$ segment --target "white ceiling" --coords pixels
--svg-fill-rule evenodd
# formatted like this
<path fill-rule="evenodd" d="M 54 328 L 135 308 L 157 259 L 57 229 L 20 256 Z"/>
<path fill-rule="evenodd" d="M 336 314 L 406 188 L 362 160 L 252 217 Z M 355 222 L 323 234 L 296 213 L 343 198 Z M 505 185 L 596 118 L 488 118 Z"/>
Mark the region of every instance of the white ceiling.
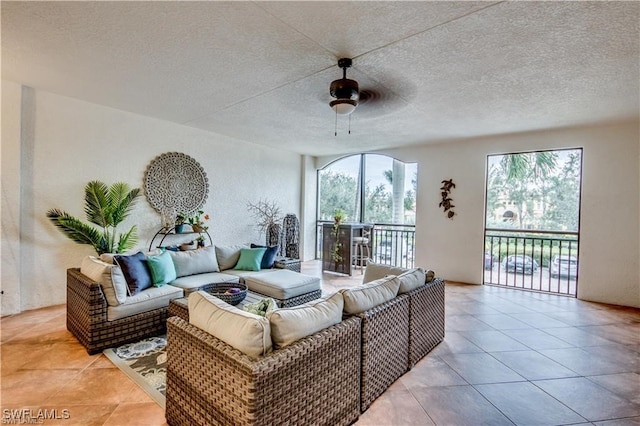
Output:
<path fill-rule="evenodd" d="M 332 155 L 445 141 L 470 137 L 631 120 L 639 118 L 640 6 L 638 2 L 145 2 L 2 2 L 2 77 L 39 89 L 308 155 Z M 351 135 L 347 134 L 348 119 L 339 117 L 337 138 L 334 134 L 335 115 L 329 107 L 329 82 L 342 76 L 336 60 L 341 57 L 355 58 L 347 77 L 359 81 L 361 89 L 376 89 L 384 95 L 378 102 L 361 104 L 351 116 Z"/>

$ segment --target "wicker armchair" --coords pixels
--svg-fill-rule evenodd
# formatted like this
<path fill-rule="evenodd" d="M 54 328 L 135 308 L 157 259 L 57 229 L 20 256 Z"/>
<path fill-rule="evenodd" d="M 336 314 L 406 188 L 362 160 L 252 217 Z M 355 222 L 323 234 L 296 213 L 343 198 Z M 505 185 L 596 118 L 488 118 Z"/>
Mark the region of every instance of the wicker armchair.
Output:
<path fill-rule="evenodd" d="M 99 353 L 104 349 L 126 343 L 139 340 L 145 337 L 157 335 L 164 333 L 166 329 L 166 320 L 168 313 L 168 307 L 161 308 L 111 321 L 107 321 L 107 302 L 100 285 L 80 272 L 78 268 L 67 269 L 67 328 L 87 350 L 89 354 Z"/>
<path fill-rule="evenodd" d="M 360 318 L 350 318 L 256 360 L 247 356 L 206 332 L 177 317 L 167 319 L 167 362 L 166 419 L 171 426 L 196 425 L 347 425 L 356 421 L 359 415 L 360 363 Z"/>
<path fill-rule="evenodd" d="M 409 332 L 409 295 L 400 295 L 389 301 L 357 315 L 362 320 L 361 399 L 361 412 L 366 411 L 374 400 L 379 396 L 396 380 L 408 370 Z"/>
<path fill-rule="evenodd" d="M 424 286 L 408 293 L 409 299 L 409 354 L 408 367 L 411 368 L 444 339 L 445 331 L 445 281 L 440 278 L 435 278 Z"/>

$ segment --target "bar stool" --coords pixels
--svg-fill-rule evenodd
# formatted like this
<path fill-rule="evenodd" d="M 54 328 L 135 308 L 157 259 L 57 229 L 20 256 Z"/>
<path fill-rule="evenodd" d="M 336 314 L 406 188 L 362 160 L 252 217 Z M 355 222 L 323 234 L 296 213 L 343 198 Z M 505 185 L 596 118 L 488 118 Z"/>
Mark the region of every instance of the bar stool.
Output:
<path fill-rule="evenodd" d="M 355 248 L 354 253 L 355 268 L 360 267 L 361 274 L 363 274 L 363 270 L 366 265 L 367 261 L 371 257 L 370 246 L 370 239 L 373 228 L 373 226 L 367 226 L 362 228 L 362 235 L 357 237 L 353 237 L 353 243 Z"/>

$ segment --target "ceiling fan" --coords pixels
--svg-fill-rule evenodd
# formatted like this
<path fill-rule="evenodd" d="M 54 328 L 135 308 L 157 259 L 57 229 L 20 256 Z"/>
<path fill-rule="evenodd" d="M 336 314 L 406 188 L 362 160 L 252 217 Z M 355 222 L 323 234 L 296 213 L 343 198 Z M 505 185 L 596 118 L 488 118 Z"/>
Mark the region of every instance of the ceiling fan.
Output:
<path fill-rule="evenodd" d="M 352 66 L 352 58 L 340 58 L 337 65 L 343 70 L 343 74 L 342 78 L 332 81 L 330 85 L 329 92 L 333 99 L 329 102 L 329 106 L 336 112 L 336 123 L 338 115 L 349 115 L 350 122 L 350 116 L 358 106 L 367 104 L 367 112 L 377 111 L 376 115 L 386 110 L 386 108 L 377 108 L 371 109 L 370 106 L 376 105 L 380 106 L 378 101 L 394 104 L 393 96 L 387 95 L 383 95 L 378 91 L 371 89 L 360 89 L 358 82 L 347 78 L 347 69 Z"/>
<path fill-rule="evenodd" d="M 352 66 L 352 58 L 342 58 L 338 60 L 338 66 L 343 69 L 343 78 L 331 82 L 329 91 L 334 100 L 330 101 L 329 105 L 335 111 L 337 115 L 349 115 L 355 110 L 358 105 L 360 98 L 360 94 L 358 82 L 347 78 L 346 75 L 347 69 Z"/>

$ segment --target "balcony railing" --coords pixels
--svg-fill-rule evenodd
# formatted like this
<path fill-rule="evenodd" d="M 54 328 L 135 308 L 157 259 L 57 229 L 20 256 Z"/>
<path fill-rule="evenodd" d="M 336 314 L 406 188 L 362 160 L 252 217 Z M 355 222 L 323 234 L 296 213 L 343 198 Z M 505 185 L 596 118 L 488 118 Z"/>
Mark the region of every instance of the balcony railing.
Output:
<path fill-rule="evenodd" d="M 485 233 L 484 284 L 489 284 L 576 297 L 578 281 L 578 232 L 528 231 L 520 231 L 486 228 Z"/>
<path fill-rule="evenodd" d="M 372 234 L 370 238 L 370 247 L 371 257 L 375 262 L 405 268 L 414 268 L 415 226 L 411 225 L 374 224 Z M 317 226 L 316 231 L 317 235 L 316 258 L 321 260 L 322 256 L 322 227 L 324 223 L 333 223 L 328 221 L 317 221 Z"/>

